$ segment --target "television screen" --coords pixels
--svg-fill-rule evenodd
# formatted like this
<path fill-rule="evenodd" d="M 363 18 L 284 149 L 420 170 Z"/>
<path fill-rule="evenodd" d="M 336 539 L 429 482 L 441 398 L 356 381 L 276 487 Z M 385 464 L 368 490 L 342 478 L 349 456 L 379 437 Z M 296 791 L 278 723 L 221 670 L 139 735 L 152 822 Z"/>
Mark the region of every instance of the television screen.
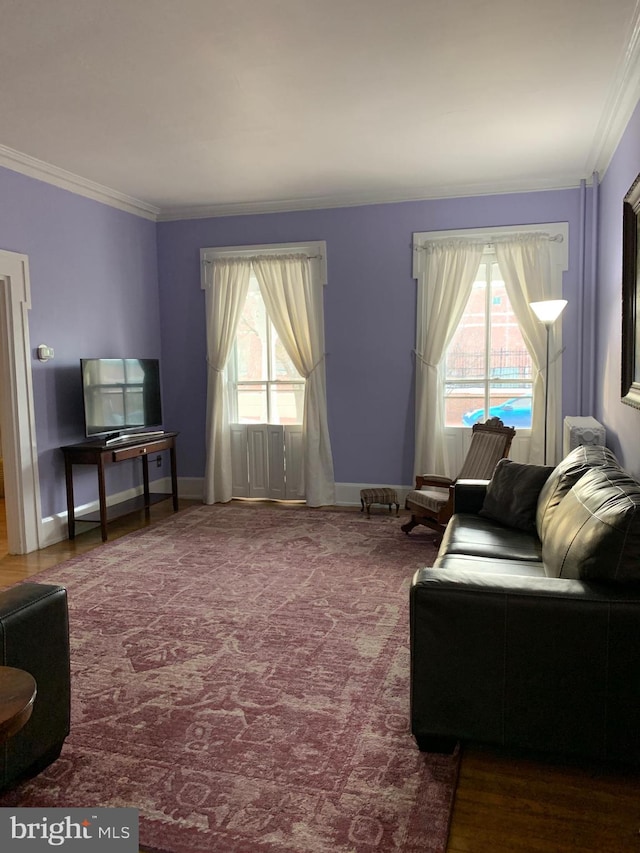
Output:
<path fill-rule="evenodd" d="M 155 359 L 110 358 L 81 359 L 85 425 L 87 437 L 114 432 L 123 432 L 161 426 L 162 420 L 159 361 Z"/>

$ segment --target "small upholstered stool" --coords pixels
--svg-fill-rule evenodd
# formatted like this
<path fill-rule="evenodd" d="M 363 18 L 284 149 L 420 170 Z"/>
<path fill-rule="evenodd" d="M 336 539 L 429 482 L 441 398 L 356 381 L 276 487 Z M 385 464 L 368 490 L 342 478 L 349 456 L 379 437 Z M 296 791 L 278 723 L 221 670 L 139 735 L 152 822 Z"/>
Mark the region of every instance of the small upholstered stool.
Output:
<path fill-rule="evenodd" d="M 369 488 L 360 490 L 361 508 L 361 513 L 366 507 L 367 515 L 370 516 L 370 506 L 374 503 L 387 504 L 389 508 L 389 512 L 391 512 L 392 504 L 395 504 L 396 510 L 396 517 L 399 513 L 399 506 L 396 489 L 391 488 L 382 487 L 378 488 Z"/>

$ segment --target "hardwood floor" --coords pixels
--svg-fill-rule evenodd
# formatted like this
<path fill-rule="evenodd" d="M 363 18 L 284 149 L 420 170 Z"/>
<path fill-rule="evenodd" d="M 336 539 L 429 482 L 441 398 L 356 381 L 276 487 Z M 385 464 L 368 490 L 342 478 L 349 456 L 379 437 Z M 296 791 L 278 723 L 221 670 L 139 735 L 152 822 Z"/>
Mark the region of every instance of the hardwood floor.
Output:
<path fill-rule="evenodd" d="M 65 540 L 49 547 L 26 555 L 11 555 L 7 553 L 6 522 L 4 500 L 0 498 L 0 588 L 4 588 L 79 554 L 84 553 L 102 544 L 100 530 L 98 524 L 77 536 L 74 541 Z M 110 522 L 108 532 L 110 541 L 141 528 L 155 523 L 173 514 L 172 502 L 168 500 L 152 506 L 150 521 L 146 520 L 142 511 Z M 181 509 L 200 502 L 180 500 Z M 88 525 L 82 525 L 83 530 Z"/>
<path fill-rule="evenodd" d="M 477 747 L 467 747 L 464 751 L 456 797 L 447 853 L 581 853 L 628 853 L 640 851 L 640 780 L 637 772 L 603 767 L 572 766 L 546 759 L 537 760 Z"/>
<path fill-rule="evenodd" d="M 640 852 L 640 773 L 630 770 L 591 766 L 572 766 L 552 760 L 518 756 L 476 746 L 464 748 L 447 853 L 625 853 Z M 43 570 L 101 545 L 99 528 L 82 534 L 73 542 L 61 542 L 41 551 L 22 556 L 7 555 L 4 501 L 0 501 L 0 588 L 25 579 Z M 168 501 L 153 507 L 151 521 L 147 523 L 142 513 L 115 521 L 108 527 L 111 540 L 171 515 L 172 504 Z M 180 505 L 183 509 L 197 502 L 181 500 Z"/>

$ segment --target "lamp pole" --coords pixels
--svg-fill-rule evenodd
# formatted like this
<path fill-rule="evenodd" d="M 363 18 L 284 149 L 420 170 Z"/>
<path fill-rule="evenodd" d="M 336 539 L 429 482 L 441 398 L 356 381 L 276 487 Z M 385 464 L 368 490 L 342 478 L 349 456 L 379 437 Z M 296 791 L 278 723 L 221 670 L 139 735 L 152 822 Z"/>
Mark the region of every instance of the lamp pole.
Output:
<path fill-rule="evenodd" d="M 549 373 L 550 357 L 550 330 L 552 326 L 558 318 L 568 303 L 563 299 L 559 300 L 547 300 L 528 303 L 540 322 L 545 326 L 546 334 L 546 352 L 545 375 L 544 379 L 545 387 L 544 422 L 544 450 L 543 454 L 545 466 L 547 462 L 548 426 Z"/>
<path fill-rule="evenodd" d="M 546 335 L 546 356 L 545 379 L 545 393 L 544 416 L 544 461 L 543 463 L 546 467 L 547 463 L 548 411 L 549 378 L 550 334 L 550 323 L 545 323 Z"/>

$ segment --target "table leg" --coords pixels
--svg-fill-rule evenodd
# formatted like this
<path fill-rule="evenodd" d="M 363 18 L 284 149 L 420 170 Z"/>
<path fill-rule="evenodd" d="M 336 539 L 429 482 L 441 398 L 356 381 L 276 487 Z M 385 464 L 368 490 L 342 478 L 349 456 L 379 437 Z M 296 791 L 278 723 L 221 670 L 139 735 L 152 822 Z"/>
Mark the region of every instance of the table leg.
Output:
<path fill-rule="evenodd" d="M 148 455 L 142 456 L 143 476 L 144 504 L 145 516 L 148 520 L 150 516 L 150 493 L 149 480 L 148 459 Z"/>
<path fill-rule="evenodd" d="M 65 458 L 65 472 L 67 503 L 68 525 L 68 538 L 72 541 L 75 537 L 75 513 L 74 504 L 72 463 L 66 455 Z"/>
<path fill-rule="evenodd" d="M 100 520 L 101 528 L 102 541 L 107 542 L 107 512 L 106 499 L 105 476 L 105 465 L 103 457 L 100 456 L 97 467 L 98 467 L 98 479 L 99 501 Z"/>
<path fill-rule="evenodd" d="M 170 448 L 170 458 L 171 474 L 172 486 L 173 508 L 176 513 L 179 509 L 178 500 L 177 465 L 176 460 L 176 456 L 175 441 Z"/>

